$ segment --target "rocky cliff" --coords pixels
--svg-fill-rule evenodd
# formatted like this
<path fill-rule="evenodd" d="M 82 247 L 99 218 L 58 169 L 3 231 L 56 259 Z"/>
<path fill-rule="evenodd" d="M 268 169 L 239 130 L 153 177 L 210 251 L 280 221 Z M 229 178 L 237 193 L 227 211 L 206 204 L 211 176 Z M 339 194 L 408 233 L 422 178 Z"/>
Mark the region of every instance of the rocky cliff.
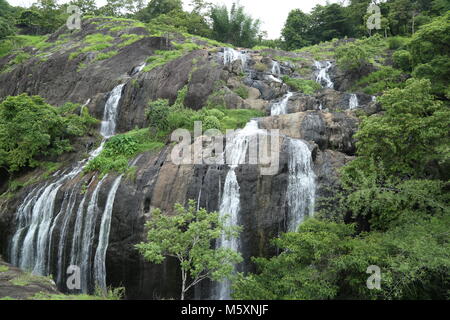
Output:
<path fill-rule="evenodd" d="M 261 166 L 249 164 L 240 165 L 235 171 L 240 189 L 239 223 L 243 226 L 240 243 L 245 262 L 237 268 L 243 271 L 252 270 L 251 256 L 269 256 L 275 253 L 269 243 L 270 239 L 287 230 L 289 210 L 288 189 L 291 174 L 289 165 L 292 151 L 289 146 L 289 139 L 302 139 L 311 152 L 312 168 L 315 174 L 315 199 L 330 195 L 339 185 L 338 169 L 352 159 L 355 154 L 354 134 L 359 126 L 355 111 L 377 112 L 377 106 L 372 97 L 362 94 L 353 94 L 328 88 L 321 89 L 312 94 L 297 92 L 280 79 L 283 75 L 295 78 L 321 82 L 312 55 L 269 50 L 233 50 L 233 59 L 229 59 L 230 49 L 212 45 L 203 39 L 188 39 L 195 49 L 181 51 L 175 46 L 189 41 L 181 35 L 160 36 L 130 23 L 117 31 L 107 27 L 108 21 L 96 18 L 83 22 L 82 30 L 70 34 L 63 29 L 48 38 L 45 49 L 26 48 L 33 57 L 9 70 L 5 68 L 14 55 L 0 59 L 0 98 L 25 92 L 43 96 L 50 104 L 61 105 L 68 101 L 85 105 L 98 119 L 102 119 L 105 106 L 112 90 L 120 83 L 124 84 L 117 110 L 117 133 L 147 126 L 145 111 L 149 101 L 164 97 L 173 103 L 181 89 L 187 88 L 183 103 L 185 107 L 197 110 L 209 104 L 221 104 L 231 109 L 257 109 L 268 115 L 257 120 L 260 129 L 280 129 L 281 147 L 278 171 L 272 176 L 261 175 Z M 55 192 L 49 219 L 52 227 L 46 248 L 47 274 L 53 274 L 61 287 L 64 271 L 71 262 L 70 248 L 77 231 L 77 208 L 84 208 L 90 213 L 87 203 L 96 197 L 94 212 L 105 212 L 114 183 L 119 182 L 111 213 L 111 224 L 106 255 L 106 284 L 112 286 L 125 286 L 128 298 L 169 298 L 178 296 L 178 267 L 174 261 L 168 260 L 162 265 L 154 265 L 144 262 L 133 246 L 145 236 L 144 223 L 154 208 L 160 208 L 170 215 L 175 203 L 186 204 L 189 199 L 196 199 L 199 205 L 210 211 L 219 210 L 229 165 L 175 165 L 171 160 L 172 144 L 167 144 L 162 150 L 143 153 L 134 160 L 135 174 L 118 179 L 118 175 L 110 174 L 103 178 L 94 173 L 78 174 L 61 184 Z M 48 180 L 23 188 L 7 199 L 3 199 L 0 208 L 1 253 L 12 262 L 11 251 L 19 225 L 18 214 L 28 195 L 54 182 L 58 178 L 54 176 Z M 113 37 L 111 48 L 120 47 L 115 54 L 107 59 L 96 59 L 101 52 L 80 52 L 80 44 L 90 36 L 99 33 Z M 166 51 L 180 51 L 179 57 L 151 69 L 141 68 L 148 58 Z M 212 285 L 206 284 L 193 291 L 191 298 L 210 298 Z M 101 241 L 94 236 L 100 233 L 102 219 L 98 218 L 94 223 L 91 250 L 95 251 Z M 349 87 L 338 83 L 343 76 L 331 70 L 329 76 L 335 88 Z M 67 166 L 62 173 L 69 171 L 82 153 L 75 153 L 65 159 Z M 272 106 L 285 100 L 285 113 L 271 116 Z M 124 34 L 136 35 L 136 42 L 120 46 Z M 249 94 L 241 97 L 235 90 L 243 86 Z M 86 147 L 92 149 L 94 144 L 92 140 Z M 94 263 L 92 255 L 86 263 Z M 286 100 L 286 93 L 293 91 Z M 356 97 L 356 105 L 350 102 Z M 39 175 L 39 170 L 30 174 Z"/>

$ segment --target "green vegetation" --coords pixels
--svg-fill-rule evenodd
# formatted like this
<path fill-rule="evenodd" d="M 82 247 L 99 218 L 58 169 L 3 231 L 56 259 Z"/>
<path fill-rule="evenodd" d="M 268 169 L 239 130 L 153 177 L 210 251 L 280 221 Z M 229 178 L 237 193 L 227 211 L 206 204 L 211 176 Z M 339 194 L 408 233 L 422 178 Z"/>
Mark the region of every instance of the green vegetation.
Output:
<path fill-rule="evenodd" d="M 217 281 L 223 281 L 231 276 L 235 264 L 241 262 L 242 258 L 238 252 L 227 248 L 215 248 L 213 242 L 219 239 L 223 234 L 228 239 L 237 238 L 241 228 L 227 226 L 225 218 L 220 216 L 217 212 L 208 212 L 204 209 L 197 209 L 196 202 L 191 200 L 187 209 L 177 203 L 174 208 L 175 215 L 164 214 L 158 209 L 152 211 L 151 218 L 145 225 L 148 230 L 147 241 L 135 246 L 146 260 L 160 265 L 168 257 L 175 257 L 180 264 L 182 281 L 181 294 L 181 300 L 185 299 L 185 294 L 195 285 L 206 279 Z"/>
<path fill-rule="evenodd" d="M 210 16 L 212 20 L 212 32 L 214 39 L 215 39 L 221 42 L 227 42 L 237 46 L 250 48 L 256 45 L 258 36 L 260 36 L 260 20 L 255 20 L 244 12 L 244 7 L 234 2 L 230 10 L 224 5 L 220 6 L 216 6 L 212 8 Z"/>
<path fill-rule="evenodd" d="M 247 99 L 249 96 L 249 92 L 248 88 L 244 86 L 240 86 L 233 91 L 243 99 Z"/>
<path fill-rule="evenodd" d="M 259 271 L 255 274 L 242 275 L 234 282 L 234 298 L 239 299 L 448 299 L 448 274 L 450 267 L 450 243 L 448 235 L 450 220 L 448 185 L 450 162 L 450 154 L 448 149 L 450 118 L 449 107 L 431 95 L 432 86 L 428 80 L 411 79 L 406 82 L 405 88 L 395 88 L 387 91 L 379 100 L 383 107 L 384 114 L 364 118 L 357 136 L 358 157 L 341 170 L 342 192 L 335 197 L 322 200 L 329 205 L 317 214 L 320 220 L 310 219 L 302 224 L 298 231 L 282 235 L 273 242 L 282 252 L 273 258 L 254 258 Z M 371 264 L 382 268 L 381 290 L 368 290 L 366 286 L 367 277 L 366 270 Z"/>
<path fill-rule="evenodd" d="M 7 97 L 0 105 L 0 166 L 4 167 L 11 173 L 16 172 L 23 168 L 29 167 L 33 168 L 39 166 L 43 157 L 53 157 L 72 150 L 70 140 L 75 137 L 85 135 L 97 121 L 91 117 L 85 109 L 81 117 L 66 110 L 71 109 L 76 105 L 70 104 L 60 110 L 45 103 L 41 97 L 37 96 L 31 97 L 23 93 L 22 95 L 13 97 Z"/>
<path fill-rule="evenodd" d="M 130 169 L 129 165 L 129 161 L 139 154 L 147 151 L 156 150 L 163 147 L 165 145 L 153 137 L 147 129 L 142 129 L 138 130 L 134 130 L 124 134 L 117 135 L 109 139 L 105 144 L 104 149 L 99 156 L 89 162 L 85 169 L 86 172 L 95 171 L 105 174 L 113 171 L 119 173 L 125 173 Z"/>
<path fill-rule="evenodd" d="M 9 271 L 9 267 L 8 266 L 0 265 L 0 272 L 5 272 Z"/>
<path fill-rule="evenodd" d="M 193 130 L 195 121 L 202 121 L 203 130 L 216 129 L 223 132 L 228 129 L 233 129 L 242 128 L 247 122 L 253 118 L 264 116 L 262 112 L 256 110 L 244 109 L 229 109 L 219 106 L 212 106 L 196 111 L 190 109 L 184 108 L 182 104 L 176 103 L 170 107 L 168 100 L 158 100 L 150 103 L 147 112 L 147 117 L 149 121 L 151 130 L 160 138 L 166 136 L 173 131 L 177 129 L 182 129 Z"/>
<path fill-rule="evenodd" d="M 29 298 L 31 300 L 120 300 L 124 299 L 125 289 L 121 287 L 119 288 L 110 288 L 105 292 L 104 290 L 96 289 L 94 295 L 80 294 L 75 295 L 57 294 L 52 294 L 41 292 L 36 294 Z"/>
<path fill-rule="evenodd" d="M 154 55 L 150 56 L 147 60 L 147 66 L 143 70 L 144 72 L 148 72 L 158 67 L 166 64 L 170 62 L 179 58 L 187 53 L 201 48 L 200 46 L 192 42 L 186 40 L 184 43 L 180 43 L 172 42 L 176 50 L 163 51 L 165 50 L 157 50 Z"/>
<path fill-rule="evenodd" d="M 336 50 L 336 55 L 337 63 L 339 67 L 346 71 L 354 71 L 358 72 L 364 65 L 369 63 L 369 55 L 367 51 L 362 47 L 356 44 L 351 43 L 344 46 L 340 47 Z"/>
<path fill-rule="evenodd" d="M 292 88 L 296 91 L 301 92 L 307 94 L 314 94 L 316 91 L 321 89 L 321 85 L 314 81 L 301 79 L 291 78 L 288 76 L 283 76 L 283 81 Z"/>
<path fill-rule="evenodd" d="M 33 283 L 40 283 L 52 285 L 53 281 L 50 277 L 36 276 L 29 273 L 24 273 L 15 278 L 10 280 L 10 284 L 17 286 L 27 286 Z"/>
<path fill-rule="evenodd" d="M 357 82 L 355 86 L 354 91 L 361 89 L 367 94 L 373 95 L 377 94 L 382 93 L 387 90 L 395 88 L 404 86 L 403 78 L 403 74 L 400 70 L 389 67 L 381 67 L 379 70 L 369 74 L 368 76 L 364 77 Z"/>

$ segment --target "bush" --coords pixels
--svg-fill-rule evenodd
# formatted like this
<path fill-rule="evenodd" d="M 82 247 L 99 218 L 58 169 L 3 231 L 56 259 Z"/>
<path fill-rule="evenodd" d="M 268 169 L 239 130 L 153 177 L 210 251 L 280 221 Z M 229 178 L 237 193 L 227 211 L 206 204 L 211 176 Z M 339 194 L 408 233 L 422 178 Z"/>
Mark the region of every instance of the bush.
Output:
<path fill-rule="evenodd" d="M 397 50 L 404 47 L 408 43 L 408 39 L 403 37 L 397 36 L 399 37 L 392 37 L 388 38 L 387 42 L 388 44 L 388 48 L 391 50 Z"/>
<path fill-rule="evenodd" d="M 264 72 L 268 70 L 268 66 L 266 64 L 258 62 L 258 63 L 255 64 L 254 69 L 259 72 Z"/>
<path fill-rule="evenodd" d="M 314 92 L 321 89 L 321 85 L 316 82 L 311 80 L 299 79 L 291 78 L 287 76 L 283 76 L 283 81 L 292 88 L 296 91 L 298 91 L 307 94 L 314 94 Z"/>
<path fill-rule="evenodd" d="M 397 51 L 393 54 L 394 66 L 406 72 L 410 72 L 412 69 L 412 57 L 410 52 L 406 50 L 401 50 Z"/>
<path fill-rule="evenodd" d="M 31 97 L 26 94 L 13 97 L 7 97 L 0 105 L 0 165 L 6 168 L 11 172 L 17 171 L 25 167 L 35 167 L 40 164 L 40 160 L 44 157 L 55 156 L 71 150 L 70 137 L 85 135 L 87 131 L 96 121 L 85 112 L 81 117 L 72 113 L 67 111 L 67 107 L 60 110 L 50 105 L 46 104 L 42 98 L 38 96 Z"/>
<path fill-rule="evenodd" d="M 249 90 L 244 86 L 240 86 L 233 91 L 243 99 L 247 99 L 249 96 Z"/>
<path fill-rule="evenodd" d="M 402 81 L 403 77 L 401 71 L 390 67 L 383 67 L 379 70 L 374 72 L 363 78 L 357 82 L 354 91 L 363 88 L 364 93 L 371 95 L 375 95 L 383 92 L 387 90 L 403 86 L 404 82 Z"/>
<path fill-rule="evenodd" d="M 159 99 L 150 103 L 146 112 L 146 116 L 149 122 L 149 127 L 160 131 L 165 131 L 169 129 L 169 125 L 168 118 L 170 111 L 169 101 L 164 99 Z"/>
<path fill-rule="evenodd" d="M 340 47 L 336 50 L 336 54 L 337 64 L 345 71 L 359 71 L 363 66 L 369 62 L 370 55 L 363 46 L 351 43 L 344 46 Z"/>

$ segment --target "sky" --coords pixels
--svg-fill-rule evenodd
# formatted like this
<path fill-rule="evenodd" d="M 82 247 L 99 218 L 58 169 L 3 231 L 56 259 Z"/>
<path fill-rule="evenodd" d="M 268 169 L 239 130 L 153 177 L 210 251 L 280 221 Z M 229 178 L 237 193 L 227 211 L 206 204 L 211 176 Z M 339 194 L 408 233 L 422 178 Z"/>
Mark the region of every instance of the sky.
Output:
<path fill-rule="evenodd" d="M 268 32 L 268 39 L 274 39 L 279 38 L 281 30 L 283 27 L 289 12 L 293 9 L 300 9 L 305 12 L 310 12 L 311 9 L 318 4 L 324 5 L 328 2 L 343 2 L 336 0 L 255 0 L 239 0 L 240 4 L 244 6 L 247 13 L 251 15 L 254 18 L 260 19 L 262 23 L 261 29 Z M 33 0 L 7 0 L 13 6 L 28 6 L 35 1 Z M 217 4 L 225 4 L 229 6 L 235 1 L 233 0 L 208 0 L 211 2 Z M 107 0 L 96 0 L 98 6 L 104 5 Z M 183 0 L 186 8 L 190 0 Z M 69 0 L 58 0 L 59 3 L 69 2 Z"/>

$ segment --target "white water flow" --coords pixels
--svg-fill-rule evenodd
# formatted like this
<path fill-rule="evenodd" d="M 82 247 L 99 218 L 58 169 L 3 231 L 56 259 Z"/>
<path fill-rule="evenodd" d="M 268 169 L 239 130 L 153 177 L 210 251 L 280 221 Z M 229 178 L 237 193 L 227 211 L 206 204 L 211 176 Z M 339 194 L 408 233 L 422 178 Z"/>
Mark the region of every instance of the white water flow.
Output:
<path fill-rule="evenodd" d="M 317 82 L 326 88 L 334 88 L 334 84 L 331 79 L 329 73 L 330 68 L 331 70 L 332 64 L 332 63 L 328 61 L 325 62 L 325 66 L 324 64 L 318 61 L 315 61 L 315 66 L 318 71 L 319 71 L 317 76 L 316 78 L 316 82 Z"/>
<path fill-rule="evenodd" d="M 225 181 L 219 211 L 221 217 L 227 216 L 225 226 L 238 226 L 239 221 L 240 203 L 240 188 L 235 171 L 239 164 L 245 164 L 247 152 L 249 146 L 261 131 L 256 120 L 251 120 L 244 128 L 235 135 L 231 142 L 227 145 L 226 150 L 227 162 L 230 166 Z M 216 290 L 216 298 L 220 300 L 227 300 L 231 299 L 231 284 L 229 280 L 218 283 Z M 239 252 L 239 239 L 235 238 L 228 238 L 223 234 L 217 244 L 217 248 L 228 248 Z"/>
<path fill-rule="evenodd" d="M 315 181 L 316 177 L 312 168 L 312 161 L 311 152 L 308 147 L 303 141 L 295 139 L 289 139 L 289 156 L 288 160 L 289 178 L 287 192 L 288 214 L 288 231 L 295 232 L 300 224 L 304 221 L 305 218 L 312 215 L 314 211 L 315 191 Z"/>
<path fill-rule="evenodd" d="M 82 292 L 88 292 L 92 273 L 92 249 L 95 232 L 95 225 L 98 218 L 98 195 L 107 175 L 98 183 L 89 200 L 87 191 L 76 209 L 77 196 L 80 192 L 80 188 L 75 191 L 76 185 L 64 192 L 59 212 L 55 213 L 57 196 L 64 185 L 68 183 L 83 171 L 88 162 L 99 155 L 103 149 L 106 139 L 115 134 L 118 107 L 124 85 L 122 84 L 113 89 L 105 105 L 104 115 L 101 128 L 101 133 L 104 139 L 99 147 L 91 152 L 88 158 L 79 162 L 68 172 L 57 176 L 55 181 L 46 183 L 41 187 L 37 187 L 30 192 L 19 207 L 16 213 L 16 231 L 12 238 L 10 249 L 11 264 L 38 275 L 48 275 L 52 271 L 50 262 L 55 261 L 57 272 L 56 277 L 58 284 L 62 283 L 65 272 L 64 265 L 65 257 L 69 251 L 66 247 L 72 220 L 72 213 L 76 211 L 76 215 L 70 254 L 70 264 L 80 266 L 82 273 Z M 109 227 L 116 188 L 121 183 L 118 177 L 110 191 L 102 221 L 99 240 L 100 248 L 97 249 L 96 262 L 98 269 L 102 268 L 102 259 L 105 255 L 109 233 Z M 52 246 L 55 230 L 58 230 L 59 238 L 57 242 L 57 257 L 52 257 Z M 105 283 L 100 278 L 100 284 Z M 86 203 L 90 204 L 85 208 Z M 108 225 L 103 226 L 103 222 Z"/>
<path fill-rule="evenodd" d="M 359 103 L 358 98 L 356 94 L 351 94 L 349 101 L 349 107 L 351 110 L 356 109 L 359 107 Z"/>
<path fill-rule="evenodd" d="M 275 61 L 274 62 L 273 60 L 272 65 L 271 73 L 278 77 L 281 75 L 281 70 L 279 62 Z"/>
<path fill-rule="evenodd" d="M 223 61 L 224 65 L 231 65 L 234 61 L 241 60 L 242 66 L 242 67 L 245 71 L 246 68 L 248 59 L 248 55 L 247 54 L 225 46 L 223 56 L 224 60 Z"/>
<path fill-rule="evenodd" d="M 288 92 L 283 98 L 281 101 L 274 103 L 271 107 L 271 116 L 287 114 L 288 112 L 288 104 L 289 100 L 293 95 L 293 93 L 292 92 Z"/>
<path fill-rule="evenodd" d="M 114 88 L 110 94 L 105 106 L 103 119 L 101 127 L 101 134 L 106 138 L 113 136 L 115 134 L 118 112 L 118 106 L 122 95 L 122 91 L 125 84 L 121 84 Z"/>

